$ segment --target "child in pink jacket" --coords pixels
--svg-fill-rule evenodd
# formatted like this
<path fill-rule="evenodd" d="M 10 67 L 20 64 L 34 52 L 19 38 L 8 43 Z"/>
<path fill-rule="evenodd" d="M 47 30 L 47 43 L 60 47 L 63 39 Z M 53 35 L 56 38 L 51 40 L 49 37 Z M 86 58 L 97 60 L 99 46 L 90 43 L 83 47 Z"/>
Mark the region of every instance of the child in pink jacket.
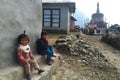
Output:
<path fill-rule="evenodd" d="M 38 70 L 38 74 L 42 73 L 43 72 L 45 71 L 41 69 L 40 68 L 38 64 L 34 58 L 34 56 L 32 54 L 30 47 L 28 43 L 29 43 L 29 39 L 28 34 L 27 36 L 24 31 L 24 34 L 19 35 L 18 38 L 18 49 L 17 47 L 18 51 L 18 58 L 20 62 L 23 66 L 25 71 L 25 75 L 27 79 L 27 80 L 31 80 L 31 74 L 30 76 L 31 71 L 30 68 L 32 67 L 37 70 Z"/>

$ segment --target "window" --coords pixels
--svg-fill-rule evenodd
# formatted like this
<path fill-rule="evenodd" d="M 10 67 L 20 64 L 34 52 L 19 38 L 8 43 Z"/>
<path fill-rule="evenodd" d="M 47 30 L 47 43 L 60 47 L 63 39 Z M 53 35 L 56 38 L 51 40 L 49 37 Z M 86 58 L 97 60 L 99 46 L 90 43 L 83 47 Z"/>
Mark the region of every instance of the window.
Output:
<path fill-rule="evenodd" d="M 60 9 L 48 9 L 44 8 L 43 11 L 43 27 L 60 27 Z"/>

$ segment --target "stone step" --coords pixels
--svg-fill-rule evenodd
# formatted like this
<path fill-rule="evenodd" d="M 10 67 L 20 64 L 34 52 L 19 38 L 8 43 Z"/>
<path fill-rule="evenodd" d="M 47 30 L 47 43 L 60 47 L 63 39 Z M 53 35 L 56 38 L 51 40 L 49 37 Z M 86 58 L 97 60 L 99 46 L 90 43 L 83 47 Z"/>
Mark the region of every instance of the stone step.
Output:
<path fill-rule="evenodd" d="M 40 74 L 36 74 L 38 73 L 34 70 L 32 72 L 32 80 L 50 80 L 52 76 L 52 75 L 55 71 L 60 65 L 61 63 L 61 61 L 58 54 L 57 56 L 54 60 L 53 64 L 50 66 L 46 64 L 45 63 L 45 56 L 37 56 L 39 55 L 35 56 L 37 61 L 40 65 L 41 68 L 45 70 L 46 71 Z M 0 80 L 26 80 L 24 77 L 24 71 L 22 66 L 18 65 L 17 66 L 8 68 L 6 69 L 0 70 Z"/>
<path fill-rule="evenodd" d="M 11 67 L 0 70 L 0 80 L 22 80 L 23 78 L 23 68 L 22 67 L 17 65 L 16 67 Z"/>

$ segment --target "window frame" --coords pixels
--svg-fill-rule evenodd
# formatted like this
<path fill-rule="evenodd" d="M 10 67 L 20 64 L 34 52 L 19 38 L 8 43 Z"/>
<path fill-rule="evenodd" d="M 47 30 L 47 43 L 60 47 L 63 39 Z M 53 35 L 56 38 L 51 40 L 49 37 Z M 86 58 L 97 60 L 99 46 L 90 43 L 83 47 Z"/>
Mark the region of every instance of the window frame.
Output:
<path fill-rule="evenodd" d="M 59 28 L 60 26 L 60 22 L 61 14 L 61 10 L 58 8 L 43 8 L 43 27 L 48 27 Z M 50 10 L 50 14 L 45 14 L 45 10 Z M 45 26 L 45 22 L 50 22 L 50 25 L 49 26 Z M 54 10 L 58 10 L 58 14 L 54 14 L 53 12 Z M 51 16 L 49 18 L 45 18 L 45 15 Z M 45 21 L 45 19 L 48 20 L 46 19 L 50 19 L 50 21 Z M 55 24 L 56 23 L 58 24 L 58 26 L 54 26 Z M 59 17 L 57 17 L 55 18 L 55 15 Z M 56 22 L 54 20 L 56 19 Z M 58 20 L 58 21 L 57 22 L 57 20 Z"/>

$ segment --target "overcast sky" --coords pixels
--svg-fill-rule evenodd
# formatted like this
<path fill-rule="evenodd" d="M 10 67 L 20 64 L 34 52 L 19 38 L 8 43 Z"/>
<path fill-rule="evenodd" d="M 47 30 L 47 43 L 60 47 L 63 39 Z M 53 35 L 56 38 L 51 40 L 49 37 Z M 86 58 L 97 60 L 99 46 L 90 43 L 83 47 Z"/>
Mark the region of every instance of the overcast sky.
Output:
<path fill-rule="evenodd" d="M 76 2 L 76 8 L 80 10 L 90 18 L 91 18 L 92 13 L 95 13 L 97 8 L 96 9 L 97 2 L 99 2 L 100 8 L 100 12 L 104 14 L 104 17 L 108 23 L 113 24 L 118 23 L 116 24 L 120 24 L 120 9 L 119 11 L 120 5 L 120 0 L 71 0 L 72 2 Z"/>
<path fill-rule="evenodd" d="M 96 9 L 97 2 L 99 2 L 100 8 L 100 12 L 104 14 L 104 20 L 105 18 L 107 23 L 108 22 L 110 24 L 116 24 L 114 23 L 120 24 L 120 9 L 119 11 L 120 5 L 120 0 L 41 0 L 44 1 L 50 2 L 53 1 L 58 2 L 59 1 L 66 2 L 64 1 L 69 1 L 76 2 L 76 8 L 83 12 L 84 14 L 90 18 L 91 18 L 91 15 L 96 12 L 96 11 L 97 7 Z"/>

